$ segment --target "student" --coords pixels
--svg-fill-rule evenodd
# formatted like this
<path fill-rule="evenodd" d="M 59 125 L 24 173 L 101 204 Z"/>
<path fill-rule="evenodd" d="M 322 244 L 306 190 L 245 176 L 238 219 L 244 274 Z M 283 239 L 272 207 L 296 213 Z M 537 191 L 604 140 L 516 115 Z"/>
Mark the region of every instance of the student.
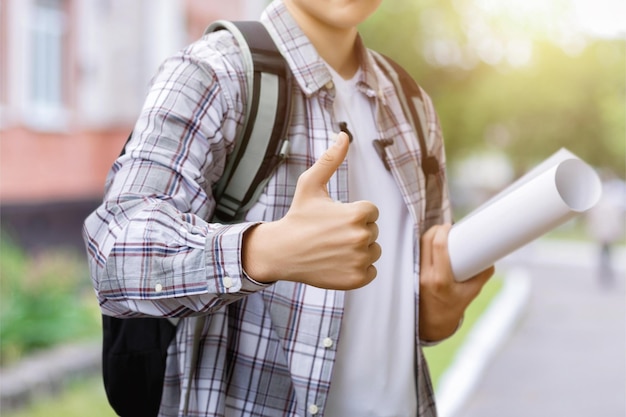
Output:
<path fill-rule="evenodd" d="M 397 94 L 362 43 L 355 27 L 376 10 L 381 0 L 275 0 L 261 17 L 289 64 L 297 85 L 290 132 L 290 152 L 243 223 L 230 225 L 208 223 L 215 204 L 210 189 L 223 170 L 225 159 L 243 119 L 246 89 L 240 52 L 232 36 L 224 30 L 204 37 L 164 63 L 155 78 L 125 154 L 116 161 L 109 176 L 103 204 L 84 223 L 92 277 L 103 313 L 121 317 L 142 315 L 187 317 L 179 323 L 175 342 L 170 347 L 160 416 L 182 416 L 188 393 L 188 416 L 436 416 L 432 389 L 421 345 L 448 337 L 457 329 L 466 308 L 493 272 L 493 267 L 462 284 L 454 282 L 446 248 L 451 219 L 444 169 L 444 152 L 439 125 L 430 101 L 426 101 L 430 153 L 439 157 L 438 187 L 424 189 L 417 138 L 402 112 Z M 193 378 L 189 378 L 196 317 L 203 317 L 199 352 Z M 373 139 L 393 139 L 387 149 L 388 171 L 372 145 Z M 340 121 L 346 123 L 354 138 L 350 144 L 346 133 L 337 134 Z M 425 209 L 425 199 L 435 202 L 439 210 Z"/>

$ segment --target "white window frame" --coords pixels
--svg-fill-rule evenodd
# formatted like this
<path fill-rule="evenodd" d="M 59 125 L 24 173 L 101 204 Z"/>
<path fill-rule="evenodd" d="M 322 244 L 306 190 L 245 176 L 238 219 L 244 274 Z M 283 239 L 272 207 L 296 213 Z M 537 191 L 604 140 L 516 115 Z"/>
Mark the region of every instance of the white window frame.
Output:
<path fill-rule="evenodd" d="M 65 38 L 68 18 L 65 6 L 65 0 L 32 0 L 31 5 L 29 24 L 27 28 L 27 39 L 28 51 L 26 59 L 28 63 L 24 74 L 27 87 L 25 100 L 27 110 L 24 119 L 25 123 L 31 127 L 40 130 L 62 130 L 66 128 L 68 120 L 67 97 L 64 95 L 68 92 L 67 79 L 63 72 L 67 70 L 67 58 Z"/>
<path fill-rule="evenodd" d="M 8 90 L 10 69 L 8 64 L 10 47 L 8 39 L 10 30 L 8 27 L 7 5 L 6 0 L 0 0 L 0 37 L 3 37 L 0 41 L 2 44 L 0 47 L 0 129 L 5 128 L 8 124 L 8 109 L 10 101 L 10 95 Z"/>

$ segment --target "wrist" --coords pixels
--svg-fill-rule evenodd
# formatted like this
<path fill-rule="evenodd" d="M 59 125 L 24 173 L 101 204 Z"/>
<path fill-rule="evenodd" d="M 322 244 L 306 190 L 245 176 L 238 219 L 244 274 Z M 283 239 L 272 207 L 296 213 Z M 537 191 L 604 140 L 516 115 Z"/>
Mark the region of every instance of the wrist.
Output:
<path fill-rule="evenodd" d="M 273 251 L 271 247 L 271 240 L 264 237 L 268 235 L 268 229 L 272 223 L 261 223 L 251 227 L 244 232 L 242 243 L 242 268 L 247 276 L 253 280 L 263 284 L 267 284 L 277 280 L 278 271 L 275 267 L 275 262 L 273 259 Z"/>
<path fill-rule="evenodd" d="M 439 342 L 452 336 L 458 329 L 463 317 L 462 316 L 454 320 L 447 321 L 429 322 L 428 320 L 424 320 L 420 317 L 419 335 L 421 340 L 429 342 Z"/>
<path fill-rule="evenodd" d="M 453 335 L 458 329 L 464 314 L 464 310 L 450 307 L 451 306 L 441 306 L 435 307 L 430 305 L 422 299 L 420 302 L 419 323 L 419 336 L 421 340 L 435 342 L 446 339 Z"/>

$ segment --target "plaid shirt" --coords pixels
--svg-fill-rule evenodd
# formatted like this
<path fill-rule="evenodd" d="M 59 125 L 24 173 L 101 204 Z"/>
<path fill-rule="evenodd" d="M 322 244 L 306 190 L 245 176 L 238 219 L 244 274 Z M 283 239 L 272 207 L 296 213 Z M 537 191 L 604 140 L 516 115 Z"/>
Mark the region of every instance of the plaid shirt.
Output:
<path fill-rule="evenodd" d="M 243 122 L 246 79 L 240 52 L 232 36 L 226 30 L 207 35 L 164 63 L 156 76 L 125 154 L 116 161 L 108 177 L 103 204 L 85 220 L 84 232 L 92 278 L 102 312 L 113 316 L 128 317 L 147 315 L 185 318 L 179 323 L 176 340 L 170 347 L 160 416 L 182 416 L 186 392 L 190 390 L 188 416 L 290 416 L 323 415 L 331 378 L 343 309 L 343 292 L 324 290 L 288 281 L 264 286 L 248 278 L 241 268 L 241 235 L 254 223 L 281 218 L 289 208 L 299 174 L 306 170 L 331 144 L 333 133 L 340 130 L 331 110 L 335 93 L 330 74 L 318 54 L 279 0 L 269 6 L 262 19 L 291 67 L 295 80 L 289 156 L 287 162 L 280 166 L 244 222 L 233 226 L 208 223 L 215 205 L 210 189 L 223 172 L 225 159 Z M 395 139 L 386 150 L 389 165 L 414 221 L 415 289 L 419 274 L 419 236 L 429 225 L 450 220 L 444 165 L 444 151 L 440 128 L 430 99 L 424 94 L 429 153 L 439 159 L 442 169 L 429 184 L 428 201 L 434 208 L 427 208 L 425 180 L 420 167 L 421 151 L 416 137 L 402 112 L 396 91 L 358 40 L 363 72 L 357 88 L 375 104 L 379 137 Z M 433 393 L 419 339 L 416 335 L 416 375 L 420 416 L 436 416 Z M 348 202 L 347 172 L 349 168 L 345 162 L 328 184 L 331 198 Z M 195 323 L 202 316 L 200 351 L 194 376 L 189 382 Z M 337 342 L 327 348 L 326 337 Z"/>

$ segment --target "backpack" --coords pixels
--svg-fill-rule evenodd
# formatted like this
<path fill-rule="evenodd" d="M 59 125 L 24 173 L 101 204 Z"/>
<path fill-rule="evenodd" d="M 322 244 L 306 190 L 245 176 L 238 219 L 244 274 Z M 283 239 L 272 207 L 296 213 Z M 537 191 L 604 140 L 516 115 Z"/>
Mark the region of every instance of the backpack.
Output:
<path fill-rule="evenodd" d="M 216 205 L 213 221 L 227 223 L 240 222 L 249 208 L 255 203 L 277 166 L 287 157 L 289 141 L 286 136 L 290 121 L 291 107 L 291 71 L 264 26 L 258 21 L 233 22 L 217 21 L 209 26 L 205 33 L 221 30 L 229 30 L 237 40 L 242 52 L 248 80 L 248 90 L 244 125 L 227 160 L 223 175 L 213 188 Z M 168 348 L 175 336 L 177 320 L 164 318 L 118 318 L 102 315 L 103 335 L 102 367 L 104 386 L 107 398 L 114 411 L 121 417 L 154 417 L 158 415 L 162 395 Z M 408 119 L 418 133 L 422 155 L 422 168 L 427 178 L 439 169 L 436 158 L 427 156 L 424 132 L 425 126 L 420 123 L 419 101 L 409 100 L 399 93 Z M 376 54 L 377 60 L 395 84 L 398 92 L 404 91 L 407 97 L 421 98 L 420 89 L 407 72 L 389 58 Z M 199 332 L 201 320 L 197 320 L 194 336 L 194 351 L 192 355 L 192 373 L 199 344 Z M 384 142 L 375 144 L 384 163 Z M 127 142 L 132 138 L 132 131 Z"/>
<path fill-rule="evenodd" d="M 241 47 L 248 80 L 248 90 L 244 125 L 232 151 L 229 155 L 223 175 L 213 188 L 216 205 L 213 221 L 227 223 L 241 221 L 246 212 L 256 200 L 275 169 L 286 157 L 288 150 L 286 134 L 290 119 L 291 103 L 291 72 L 265 28 L 260 22 L 239 22 L 217 21 L 209 26 L 205 33 L 226 29 L 233 34 Z M 103 335 L 102 367 L 104 386 L 107 398 L 114 411 L 121 417 L 157 417 L 161 401 L 167 354 L 167 350 L 176 333 L 176 319 L 153 318 L 133 318 L 123 319 L 102 315 Z M 132 131 L 126 143 L 132 139 Z M 125 145 L 121 153 L 125 153 Z"/>

